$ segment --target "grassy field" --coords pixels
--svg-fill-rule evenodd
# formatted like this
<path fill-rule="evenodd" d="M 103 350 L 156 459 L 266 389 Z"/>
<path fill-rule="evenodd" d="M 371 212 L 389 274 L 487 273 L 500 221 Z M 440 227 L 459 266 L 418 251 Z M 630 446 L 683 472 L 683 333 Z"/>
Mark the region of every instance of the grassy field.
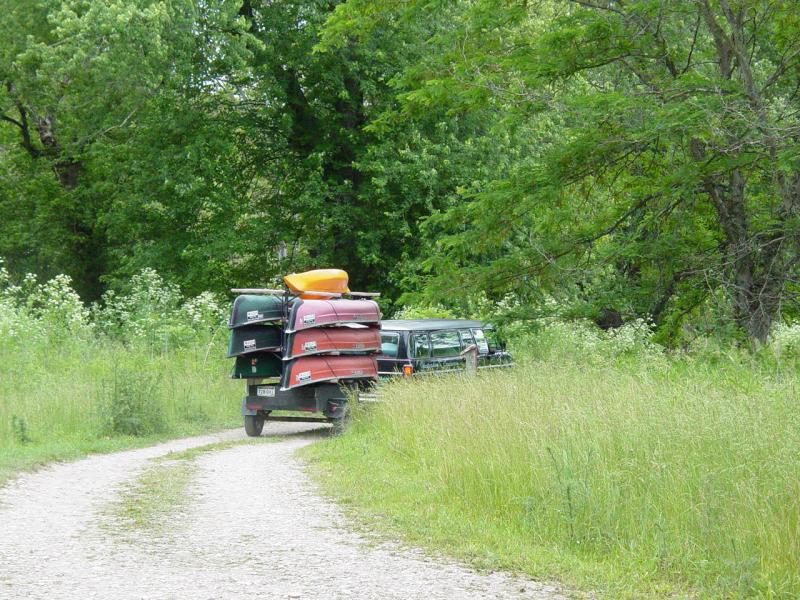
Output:
<path fill-rule="evenodd" d="M 210 297 L 187 301 L 152 272 L 134 279 L 132 289 L 127 296 L 110 296 L 102 307 L 85 308 L 64 279 L 24 286 L 3 286 L 3 273 L 0 267 L 0 484 L 15 472 L 56 460 L 74 458 L 93 452 L 111 451 L 240 424 L 241 382 L 229 380 L 231 361 L 224 358 L 227 332 L 222 324 L 225 309 Z"/>
<path fill-rule="evenodd" d="M 738 355 L 718 354 L 697 359 L 670 358 L 650 346 L 555 331 L 534 340 L 514 371 L 481 374 L 476 378 L 435 378 L 396 382 L 385 389 L 382 405 L 356 414 L 355 424 L 346 434 L 306 449 L 326 489 L 370 522 L 434 550 L 442 550 L 488 568 L 503 567 L 562 582 L 569 588 L 596 592 L 601 598 L 699 597 L 704 598 L 800 598 L 800 428 L 798 401 L 800 378 L 796 369 Z"/>
<path fill-rule="evenodd" d="M 110 451 L 147 444 L 170 437 L 179 437 L 240 424 L 241 383 L 228 379 L 230 363 L 218 355 L 225 350 L 214 346 L 213 357 L 205 358 L 206 347 L 181 349 L 152 357 L 144 350 L 138 350 L 111 343 L 100 344 L 76 343 L 59 346 L 59 352 L 51 352 L 46 348 L 31 347 L 23 356 L 17 350 L 5 354 L 0 346 L 0 379 L 2 386 L 0 397 L 0 482 L 16 470 L 34 467 L 50 461 L 78 457 L 90 452 Z"/>

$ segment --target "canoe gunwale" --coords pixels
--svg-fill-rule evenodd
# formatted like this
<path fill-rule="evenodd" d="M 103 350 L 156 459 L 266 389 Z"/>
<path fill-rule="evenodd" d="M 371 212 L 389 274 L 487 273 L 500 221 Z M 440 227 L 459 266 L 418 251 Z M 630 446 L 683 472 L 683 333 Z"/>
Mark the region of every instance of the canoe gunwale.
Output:
<path fill-rule="evenodd" d="M 301 383 L 293 385 L 289 387 L 285 387 L 281 386 L 279 391 L 288 391 L 307 386 L 325 382 L 330 383 L 338 383 L 341 378 L 339 377 L 332 377 L 328 378 L 322 378 L 311 381 Z"/>
<path fill-rule="evenodd" d="M 239 352 L 233 354 L 229 354 L 225 357 L 230 358 L 234 358 L 240 356 L 245 356 L 250 354 L 259 353 L 281 353 L 282 348 L 279 344 L 279 346 L 259 348 L 256 348 Z"/>
<path fill-rule="evenodd" d="M 352 381 L 374 380 L 376 378 L 371 375 L 365 375 L 363 376 L 354 376 L 346 377 L 336 376 L 328 378 L 320 378 L 312 381 L 296 384 L 289 387 L 279 387 L 280 391 L 288 391 L 307 386 L 322 383 L 336 383 Z"/>
<path fill-rule="evenodd" d="M 228 329 L 239 329 L 250 325 L 254 325 L 268 323 L 279 322 L 283 320 L 283 316 L 278 316 L 276 317 L 272 317 L 256 320 L 250 321 L 245 323 L 235 324 L 228 323 Z"/>
<path fill-rule="evenodd" d="M 285 334 L 292 334 L 301 331 L 317 328 L 325 328 L 345 325 L 354 323 L 367 325 L 372 324 L 377 326 L 381 319 L 366 318 L 368 319 L 350 319 L 333 321 L 322 324 L 310 324 L 306 327 L 302 327 L 294 329 L 286 329 Z"/>
<path fill-rule="evenodd" d="M 379 354 L 381 350 L 366 350 L 362 349 L 352 350 L 343 350 L 327 350 L 311 351 L 300 354 L 295 354 L 281 357 L 283 361 L 290 361 L 295 359 L 313 356 L 339 356 L 343 355 L 352 356 L 371 356 Z"/>

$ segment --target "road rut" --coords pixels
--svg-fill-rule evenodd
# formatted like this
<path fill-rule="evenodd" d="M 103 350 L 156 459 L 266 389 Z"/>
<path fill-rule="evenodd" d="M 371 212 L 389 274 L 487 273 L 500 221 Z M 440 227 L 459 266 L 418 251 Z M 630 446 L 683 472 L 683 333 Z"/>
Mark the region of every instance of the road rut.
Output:
<path fill-rule="evenodd" d="M 59 464 L 15 479 L 0 491 L 0 598 L 53 599 L 238 599 L 251 598 L 475 600 L 489 598 L 552 600 L 563 598 L 552 587 L 501 573 L 480 574 L 449 560 L 429 557 L 420 551 L 369 539 L 349 529 L 345 518 L 334 504 L 320 496 L 293 453 L 325 433 L 302 425 L 274 423 L 267 426 L 271 435 L 287 436 L 273 443 L 245 444 L 198 455 L 185 502 L 163 532 L 142 532 L 132 536 L 118 536 L 107 524 L 107 507 L 117 499 L 121 488 L 132 481 L 158 457 L 175 451 L 243 437 L 239 431 L 179 440 L 147 448 L 91 457 L 71 463 Z"/>

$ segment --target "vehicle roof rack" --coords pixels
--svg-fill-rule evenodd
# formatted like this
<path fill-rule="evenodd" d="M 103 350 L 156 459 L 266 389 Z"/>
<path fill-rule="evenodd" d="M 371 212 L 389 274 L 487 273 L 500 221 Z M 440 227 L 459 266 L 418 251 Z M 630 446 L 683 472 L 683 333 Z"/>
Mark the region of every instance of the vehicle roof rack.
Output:
<path fill-rule="evenodd" d="M 321 296 L 327 298 L 339 298 L 343 296 L 360 297 L 379 297 L 381 293 L 373 292 L 355 292 L 337 293 L 308 290 L 298 294 L 285 290 L 265 288 L 232 288 L 230 292 L 241 294 L 270 295 L 278 295 L 282 296 L 288 294 L 295 296 L 304 295 L 310 295 Z"/>

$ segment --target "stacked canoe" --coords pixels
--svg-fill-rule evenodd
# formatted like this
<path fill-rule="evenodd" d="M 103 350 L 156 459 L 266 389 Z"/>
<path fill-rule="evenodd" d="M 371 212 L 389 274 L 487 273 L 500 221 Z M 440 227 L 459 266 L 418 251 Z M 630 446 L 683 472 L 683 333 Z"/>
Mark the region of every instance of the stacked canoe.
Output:
<path fill-rule="evenodd" d="M 228 356 L 236 359 L 233 378 L 261 379 L 278 378 L 282 391 L 327 382 L 353 382 L 378 378 L 375 355 L 380 349 L 380 311 L 376 302 L 370 299 L 341 297 L 349 293 L 346 273 L 335 268 L 290 275 L 284 278 L 288 290 L 239 295 L 234 302 L 229 324 L 231 334 Z"/>

